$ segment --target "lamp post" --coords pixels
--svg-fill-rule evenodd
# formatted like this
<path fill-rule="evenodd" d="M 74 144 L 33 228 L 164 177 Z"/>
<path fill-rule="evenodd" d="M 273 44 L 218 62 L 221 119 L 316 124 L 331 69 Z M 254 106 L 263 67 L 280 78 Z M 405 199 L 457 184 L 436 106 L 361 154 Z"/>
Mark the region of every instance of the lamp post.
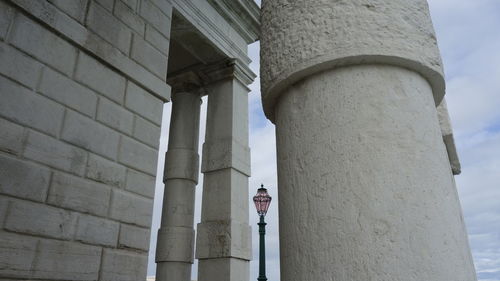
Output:
<path fill-rule="evenodd" d="M 260 217 L 259 226 L 260 241 L 259 268 L 259 275 L 257 279 L 259 281 L 266 281 L 267 279 L 265 271 L 265 228 L 266 224 L 264 218 L 267 212 L 270 205 L 272 199 L 270 195 L 267 193 L 267 189 L 261 184 L 261 188 L 258 189 L 257 194 L 253 198 L 257 211 Z"/>

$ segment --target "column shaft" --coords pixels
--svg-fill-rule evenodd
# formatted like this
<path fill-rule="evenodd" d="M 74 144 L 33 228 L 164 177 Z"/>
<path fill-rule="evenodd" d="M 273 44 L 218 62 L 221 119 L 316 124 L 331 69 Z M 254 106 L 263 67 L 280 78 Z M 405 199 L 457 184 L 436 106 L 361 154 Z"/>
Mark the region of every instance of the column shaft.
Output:
<path fill-rule="evenodd" d="M 377 65 L 361 65 L 340 68 L 313 75 L 283 93 L 275 109 L 276 115 L 278 158 L 281 262 L 281 279 L 289 281 L 318 280 L 373 280 L 440 281 L 444 280 L 467 281 L 476 280 L 446 149 L 443 143 L 431 87 L 427 81 L 417 73 L 400 67 Z"/>
<path fill-rule="evenodd" d="M 248 147 L 248 89 L 235 79 L 227 79 L 211 86 L 209 94 L 206 137 L 203 149 L 202 171 L 204 175 L 204 184 L 201 222 L 198 226 L 196 256 L 199 260 L 198 281 L 247 281 L 249 277 L 249 261 L 251 257 L 251 240 L 250 227 L 248 223 L 248 178 L 250 174 L 250 151 Z"/>
<path fill-rule="evenodd" d="M 161 227 L 159 231 L 156 257 L 157 267 L 156 281 L 191 281 L 191 269 L 193 261 L 194 245 L 194 215 L 195 189 L 198 179 L 199 160 L 198 149 L 200 109 L 201 101 L 199 94 L 195 92 L 189 92 L 175 93 L 172 98 L 172 109 L 168 149 L 165 159 L 165 170 L 164 179 L 165 187 L 161 223 Z"/>

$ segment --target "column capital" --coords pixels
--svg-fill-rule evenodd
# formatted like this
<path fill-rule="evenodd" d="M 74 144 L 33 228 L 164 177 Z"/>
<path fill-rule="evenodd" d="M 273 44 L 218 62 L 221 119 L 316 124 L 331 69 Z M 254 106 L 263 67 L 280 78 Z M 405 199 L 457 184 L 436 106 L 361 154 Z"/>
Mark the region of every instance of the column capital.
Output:
<path fill-rule="evenodd" d="M 227 59 L 211 64 L 201 68 L 199 73 L 206 85 L 214 83 L 220 81 L 228 79 L 236 79 L 241 83 L 246 86 L 250 85 L 254 80 L 256 76 L 249 67 L 238 59 Z"/>
<path fill-rule="evenodd" d="M 183 72 L 172 75 L 167 78 L 167 83 L 171 86 L 172 90 L 172 94 L 182 92 L 188 92 L 199 91 L 203 84 L 203 80 L 199 76 L 197 72 L 193 70 L 189 70 Z"/>
<path fill-rule="evenodd" d="M 208 65 L 199 65 L 186 69 L 179 73 L 172 74 L 168 77 L 167 82 L 172 88 L 172 93 L 179 92 L 203 91 L 199 94 L 204 95 L 208 94 L 204 91 L 204 87 L 208 86 L 217 82 L 229 79 L 234 79 L 240 82 L 242 85 L 247 86 L 253 82 L 256 76 L 248 66 L 239 59 L 232 59 L 228 58 Z"/>

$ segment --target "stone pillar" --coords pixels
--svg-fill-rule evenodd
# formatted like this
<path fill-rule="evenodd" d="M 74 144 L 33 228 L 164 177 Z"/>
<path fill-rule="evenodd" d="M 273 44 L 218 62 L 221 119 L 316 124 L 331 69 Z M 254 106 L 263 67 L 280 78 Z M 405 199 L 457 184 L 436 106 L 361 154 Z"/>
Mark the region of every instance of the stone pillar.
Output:
<path fill-rule="evenodd" d="M 261 64 L 262 97 L 266 116 L 276 124 L 278 163 L 281 279 L 288 281 L 319 280 L 349 281 L 353 280 L 458 281 L 471 281 L 476 279 L 449 159 L 443 140 L 436 107 L 444 97 L 444 81 L 440 57 L 426 1 L 382 0 L 333 1 L 329 0 L 263 0 L 262 11 Z"/>
<path fill-rule="evenodd" d="M 248 96 L 249 89 L 245 86 L 252 82 L 252 74 L 244 71 L 236 62 L 230 61 L 223 64 L 218 68 L 206 72 L 213 76 L 210 80 L 218 80 L 207 88 L 208 92 L 208 110 L 205 142 L 203 148 L 202 170 L 204 178 L 201 223 L 198 224 L 196 256 L 199 260 L 198 281 L 249 281 L 249 262 L 251 258 L 251 229 L 248 222 L 249 217 L 248 194 L 248 178 L 250 174 L 250 150 L 248 146 Z"/>
<path fill-rule="evenodd" d="M 175 92 L 172 97 L 172 108 L 168 148 L 165 159 L 165 168 L 164 179 L 165 187 L 162 214 L 161 225 L 158 235 L 156 258 L 157 267 L 156 280 L 161 281 L 191 281 L 191 269 L 193 261 L 194 247 L 194 216 L 195 188 L 198 181 L 199 165 L 198 145 L 199 141 L 199 124 L 201 99 L 197 90 L 182 92 Z"/>

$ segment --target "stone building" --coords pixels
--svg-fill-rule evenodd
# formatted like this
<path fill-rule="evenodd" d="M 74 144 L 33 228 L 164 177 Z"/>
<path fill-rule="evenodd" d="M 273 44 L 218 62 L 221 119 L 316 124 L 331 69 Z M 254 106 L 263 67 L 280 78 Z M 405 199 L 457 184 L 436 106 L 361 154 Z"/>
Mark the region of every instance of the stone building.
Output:
<path fill-rule="evenodd" d="M 248 212 L 248 178 L 251 174 L 248 141 L 248 85 L 256 78 L 248 66 L 247 45 L 261 38 L 262 90 L 264 111 L 277 128 L 282 279 L 287 281 L 322 280 L 442 280 L 471 281 L 475 278 L 453 177 L 460 169 L 444 99 L 444 77 L 426 0 L 337 1 L 329 0 L 263 0 L 262 11 L 253 0 L 0 0 L 0 280 L 74 280 L 129 281 L 145 280 L 150 231 L 158 231 L 156 281 L 190 281 L 194 258 L 199 259 L 198 280 L 247 281 L 252 256 Z M 165 193 L 160 230 L 150 230 L 163 103 L 172 102 L 168 148 L 164 173 Z M 200 166 L 204 177 L 201 222 L 195 227 L 193 220 L 194 197 Z M 207 129 L 201 159 L 198 151 L 201 96 L 208 95 Z M 292 197 L 299 192 L 307 198 L 306 204 L 296 205 Z"/>

